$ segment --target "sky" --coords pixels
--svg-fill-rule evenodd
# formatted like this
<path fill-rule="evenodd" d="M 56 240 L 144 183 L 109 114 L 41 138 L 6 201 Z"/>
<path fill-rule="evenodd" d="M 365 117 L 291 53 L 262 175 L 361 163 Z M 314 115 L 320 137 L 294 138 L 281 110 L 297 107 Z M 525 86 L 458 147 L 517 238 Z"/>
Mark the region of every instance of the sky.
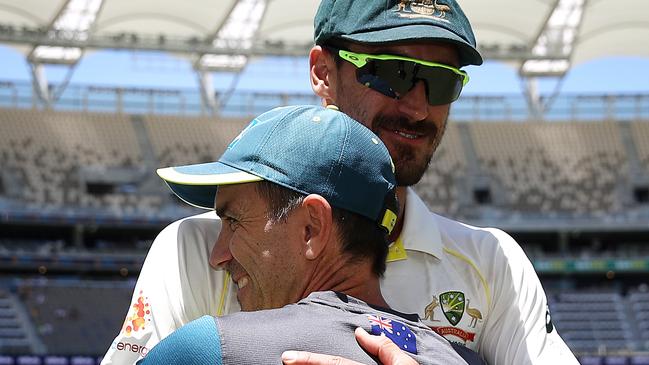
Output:
<path fill-rule="evenodd" d="M 74 69 L 70 84 L 85 84 L 111 86 L 159 88 L 197 88 L 197 81 L 188 60 L 167 54 L 138 51 L 97 51 L 88 53 Z M 649 58 L 631 57 L 608 57 L 573 66 L 561 83 L 561 92 L 566 93 L 649 93 Z M 310 93 L 307 58 L 280 58 L 254 59 L 238 79 L 231 74 L 214 73 L 214 87 L 220 90 L 229 89 L 236 80 L 237 90 L 280 92 L 284 91 Z M 520 82 L 515 68 L 501 62 L 488 61 L 480 67 L 470 66 L 466 68 L 471 78 L 463 93 L 475 95 L 490 94 L 520 94 Z M 28 66 L 23 56 L 14 49 L 0 44 L 0 81 L 30 81 L 30 75 Z M 69 70 L 66 66 L 46 66 L 46 75 L 50 82 L 60 82 Z M 540 81 L 541 93 L 551 93 L 559 79 L 553 78 Z"/>

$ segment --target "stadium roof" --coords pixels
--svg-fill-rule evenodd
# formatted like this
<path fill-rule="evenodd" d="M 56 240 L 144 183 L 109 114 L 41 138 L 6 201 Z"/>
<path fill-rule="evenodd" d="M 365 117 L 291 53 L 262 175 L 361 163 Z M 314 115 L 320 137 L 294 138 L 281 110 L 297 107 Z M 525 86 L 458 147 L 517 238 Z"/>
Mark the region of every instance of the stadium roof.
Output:
<path fill-rule="evenodd" d="M 90 39 L 115 38 L 115 47 L 124 48 L 148 48 L 146 40 L 155 40 L 160 49 L 165 49 L 164 40 L 183 40 L 187 42 L 208 43 L 218 38 L 229 40 L 231 48 L 245 47 L 246 35 L 251 35 L 260 47 L 255 53 L 280 53 L 293 54 L 306 51 L 312 40 L 312 20 L 319 0 L 191 0 L 185 1 L 117 0 L 0 0 L 1 42 L 12 43 L 28 56 L 37 37 L 18 37 L 19 33 L 35 30 L 59 30 L 59 35 L 51 34 L 47 38 L 70 38 L 81 43 Z M 502 59 L 519 59 L 523 51 L 532 51 L 544 36 L 548 45 L 548 55 L 559 56 L 552 45 L 570 46 L 574 41 L 571 60 L 576 63 L 607 55 L 628 55 L 649 56 L 649 47 L 643 46 L 649 37 L 649 1 L 619 0 L 614 2 L 601 0 L 459 0 L 473 24 L 478 40 L 488 57 Z"/>
<path fill-rule="evenodd" d="M 96 49 L 132 49 L 165 51 L 190 59 L 198 73 L 203 75 L 216 70 L 240 71 L 250 56 L 277 55 L 306 55 L 312 43 L 312 22 L 319 0 L 190 0 L 184 1 L 154 0 L 0 0 L 0 43 L 10 44 L 24 54 L 34 67 L 35 86 L 43 75 L 36 66 L 49 63 L 74 64 L 87 52 Z M 572 65 L 605 56 L 649 56 L 646 40 L 649 36 L 649 0 L 513 0 L 458 0 L 472 22 L 480 48 L 486 59 L 506 61 L 519 69 L 521 76 L 531 78 L 538 76 L 563 76 Z M 204 87 L 209 86 L 209 80 L 205 79 Z M 417 3 L 428 0 L 410 0 Z"/>

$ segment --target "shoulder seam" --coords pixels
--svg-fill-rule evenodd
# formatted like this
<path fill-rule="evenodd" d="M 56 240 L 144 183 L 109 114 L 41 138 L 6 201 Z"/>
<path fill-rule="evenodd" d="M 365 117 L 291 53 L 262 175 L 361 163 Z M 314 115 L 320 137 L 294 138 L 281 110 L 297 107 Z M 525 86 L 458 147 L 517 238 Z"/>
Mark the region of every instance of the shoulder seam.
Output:
<path fill-rule="evenodd" d="M 491 294 L 489 286 L 486 280 L 483 275 L 474 262 L 462 254 L 458 252 L 445 247 L 442 249 L 447 253 L 467 263 L 474 269 L 483 285 L 486 295 L 488 308 L 492 309 L 491 308 Z"/>

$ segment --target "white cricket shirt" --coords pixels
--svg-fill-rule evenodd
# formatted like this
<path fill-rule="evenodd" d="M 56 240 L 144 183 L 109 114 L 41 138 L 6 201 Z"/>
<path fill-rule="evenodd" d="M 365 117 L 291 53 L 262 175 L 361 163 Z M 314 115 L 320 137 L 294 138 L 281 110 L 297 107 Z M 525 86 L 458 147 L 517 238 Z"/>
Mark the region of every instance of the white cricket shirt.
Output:
<path fill-rule="evenodd" d="M 547 331 L 552 325 L 546 325 L 547 300 L 539 280 L 530 262 L 516 242 L 505 233 L 497 229 L 472 227 L 431 213 L 412 189 L 408 189 L 404 226 L 400 237 L 391 247 L 387 268 L 381 287 L 386 301 L 396 310 L 408 313 L 418 313 L 424 322 L 451 341 L 461 343 L 479 352 L 489 364 L 579 364 L 555 330 Z M 181 326 L 206 314 L 219 315 L 239 310 L 232 282 L 223 271 L 212 270 L 208 264 L 209 255 L 221 227 L 220 220 L 213 211 L 180 220 L 169 225 L 156 238 L 148 254 L 137 282 L 124 326 L 109 348 L 101 364 L 132 364 L 145 355 L 155 344 Z"/>

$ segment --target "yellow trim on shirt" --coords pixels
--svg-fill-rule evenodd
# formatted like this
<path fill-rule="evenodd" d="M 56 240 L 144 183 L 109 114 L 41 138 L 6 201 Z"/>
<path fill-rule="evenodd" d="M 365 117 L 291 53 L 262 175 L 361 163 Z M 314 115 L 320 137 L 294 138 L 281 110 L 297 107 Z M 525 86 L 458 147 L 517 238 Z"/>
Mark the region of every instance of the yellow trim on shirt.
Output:
<path fill-rule="evenodd" d="M 223 286 L 217 311 L 217 316 L 222 316 L 224 313 L 225 300 L 228 290 L 229 283 L 230 279 L 230 275 L 229 272 L 226 272 L 224 278 Z"/>
<path fill-rule="evenodd" d="M 402 260 L 407 260 L 407 254 L 403 242 L 399 236 L 396 241 L 391 245 L 390 245 L 387 257 L 386 262 L 392 262 Z"/>
<path fill-rule="evenodd" d="M 491 308 L 491 299 L 490 290 L 488 285 L 484 277 L 473 261 L 468 258 L 460 253 L 456 251 L 451 250 L 447 248 L 443 248 L 445 252 L 468 263 L 477 273 L 485 289 L 486 296 L 487 298 L 487 302 L 488 308 Z"/>

